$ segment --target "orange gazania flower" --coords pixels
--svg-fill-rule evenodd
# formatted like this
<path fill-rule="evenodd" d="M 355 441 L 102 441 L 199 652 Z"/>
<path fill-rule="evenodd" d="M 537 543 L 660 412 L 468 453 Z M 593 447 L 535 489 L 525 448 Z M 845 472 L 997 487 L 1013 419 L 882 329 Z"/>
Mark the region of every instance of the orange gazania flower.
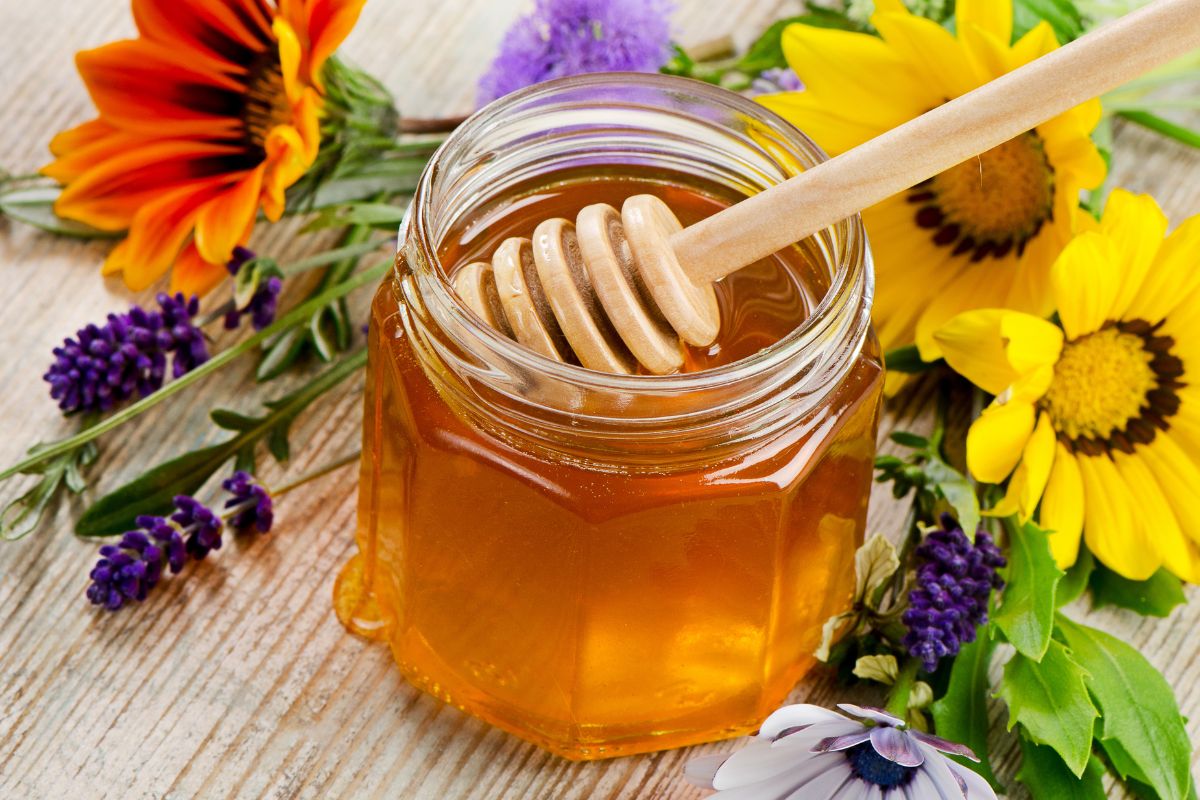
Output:
<path fill-rule="evenodd" d="M 56 135 L 49 146 L 56 159 L 42 171 L 65 185 L 54 209 L 59 215 L 110 231 L 129 230 L 126 238 L 114 247 L 103 265 L 104 274 L 121 273 L 130 289 L 146 289 L 174 265 L 170 290 L 202 294 L 224 279 L 233 248 L 248 238 L 259 209 L 273 222 L 283 214 L 285 189 L 299 179 L 315 159 L 320 142 L 319 120 L 323 106 L 321 68 L 356 22 L 363 0 L 133 0 L 133 13 L 140 36 L 76 54 L 77 67 L 99 112 L 97 118 Z"/>

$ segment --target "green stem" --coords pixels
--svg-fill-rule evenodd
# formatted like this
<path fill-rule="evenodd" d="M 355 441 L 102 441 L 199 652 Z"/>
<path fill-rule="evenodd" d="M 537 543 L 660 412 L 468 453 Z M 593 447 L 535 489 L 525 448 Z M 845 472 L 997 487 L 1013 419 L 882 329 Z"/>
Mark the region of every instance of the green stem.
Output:
<path fill-rule="evenodd" d="M 300 323 L 307 321 L 313 312 L 361 287 L 375 282 L 382 278 L 393 265 L 389 259 L 325 291 L 293 309 L 271 325 L 230 348 L 223 351 L 192 371 L 101 422 L 67 438 L 50 445 L 0 473 L 1 481 L 52 458 L 89 442 L 135 418 L 160 402 L 175 394 L 258 346 L 262 342 Z"/>
<path fill-rule="evenodd" d="M 1159 116 L 1143 111 L 1126 110 L 1117 112 L 1117 116 L 1156 132 L 1171 139 L 1193 147 L 1200 148 L 1200 133 L 1179 125 Z"/>
<path fill-rule="evenodd" d="M 356 450 L 315 470 L 299 477 L 274 489 L 268 489 L 269 494 L 273 497 L 279 497 L 309 482 L 352 463 L 359 462 L 361 455 L 361 450 Z"/>
<path fill-rule="evenodd" d="M 907 720 L 908 714 L 909 700 L 921 663 L 919 659 L 910 657 L 902 666 L 890 693 L 885 710 L 890 714 L 902 720 Z"/>

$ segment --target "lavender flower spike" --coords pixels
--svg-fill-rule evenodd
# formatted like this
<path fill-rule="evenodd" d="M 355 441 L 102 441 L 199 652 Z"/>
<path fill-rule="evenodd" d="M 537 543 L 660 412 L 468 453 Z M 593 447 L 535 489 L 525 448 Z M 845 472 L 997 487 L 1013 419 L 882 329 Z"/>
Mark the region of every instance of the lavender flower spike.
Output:
<path fill-rule="evenodd" d="M 479 101 L 482 105 L 518 89 L 553 78 L 587 73 L 620 71 L 655 72 L 670 58 L 671 48 L 669 16 L 674 7 L 666 0 L 538 0 L 532 14 L 520 18 L 507 32 L 498 55 L 479 83 Z"/>
<path fill-rule="evenodd" d="M 229 330 L 236 329 L 240 324 L 242 316 L 249 314 L 251 323 L 255 331 L 264 329 L 274 321 L 277 311 L 278 298 L 283 286 L 282 279 L 276 275 L 272 275 L 261 282 L 244 308 L 234 308 L 225 315 L 224 327 Z M 234 250 L 233 257 L 226 266 L 231 275 L 236 276 L 244 265 L 256 258 L 256 253 L 244 247 L 238 245 Z"/>
<path fill-rule="evenodd" d="M 910 655 L 921 659 L 926 670 L 933 673 L 941 658 L 956 656 L 962 646 L 974 640 L 978 626 L 987 621 L 988 598 L 992 590 L 1002 588 L 1003 582 L 995 570 L 1007 563 L 987 532 L 978 530 L 973 545 L 951 515 L 942 515 L 942 528 L 929 533 L 915 552 L 924 563 L 918 568 L 916 586 L 909 594 L 909 607 L 901 618 L 909 630 L 902 641 Z"/>
<path fill-rule="evenodd" d="M 189 496 L 181 495 L 174 498 L 176 512 L 170 517 L 186 537 L 186 547 L 188 555 L 195 560 L 203 560 L 210 551 L 220 549 L 222 545 L 221 531 L 223 526 L 222 519 L 214 512 Z"/>
<path fill-rule="evenodd" d="M 181 534 L 162 517 L 142 516 L 137 519 L 138 529 L 124 533 L 118 544 L 101 546 L 100 559 L 90 573 L 91 582 L 86 595 L 92 603 L 114 612 L 130 601 L 141 602 L 160 580 L 166 565 L 173 574 L 179 572 L 186 560 L 185 546 Z"/>
<path fill-rule="evenodd" d="M 230 527 L 239 531 L 255 528 L 261 533 L 270 531 L 273 521 L 273 505 L 271 496 L 265 488 L 254 481 L 248 473 L 239 470 L 221 484 L 231 496 L 224 505 Z"/>

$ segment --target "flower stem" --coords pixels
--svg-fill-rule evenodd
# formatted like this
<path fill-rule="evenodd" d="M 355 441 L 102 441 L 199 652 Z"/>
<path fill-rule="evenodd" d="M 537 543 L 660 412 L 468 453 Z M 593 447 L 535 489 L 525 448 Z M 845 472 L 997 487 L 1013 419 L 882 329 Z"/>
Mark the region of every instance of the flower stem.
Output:
<path fill-rule="evenodd" d="M 1124 110 L 1117 112 L 1117 116 L 1151 130 L 1169 138 L 1190 146 L 1200 148 L 1200 133 L 1179 125 L 1159 116 L 1148 112 L 1135 110 Z"/>
<path fill-rule="evenodd" d="M 885 711 L 900 719 L 906 720 L 910 697 L 921 663 L 919 659 L 910 657 L 903 663 L 889 696 Z"/>
<path fill-rule="evenodd" d="M 374 283 L 383 277 L 392 266 L 393 260 L 389 259 L 330 288 L 293 309 L 271 325 L 215 356 L 197 368 L 110 417 L 72 436 L 49 445 L 22 461 L 0 473 L 1 481 L 91 441 L 135 418 L 159 403 L 253 349 L 266 340 L 298 324 L 307 322 L 312 313 L 362 286 Z"/>
<path fill-rule="evenodd" d="M 268 488 L 268 493 L 273 497 L 281 496 L 307 483 L 352 463 L 358 462 L 361 455 L 361 450 L 357 450 L 339 458 L 276 488 L 272 489 Z"/>

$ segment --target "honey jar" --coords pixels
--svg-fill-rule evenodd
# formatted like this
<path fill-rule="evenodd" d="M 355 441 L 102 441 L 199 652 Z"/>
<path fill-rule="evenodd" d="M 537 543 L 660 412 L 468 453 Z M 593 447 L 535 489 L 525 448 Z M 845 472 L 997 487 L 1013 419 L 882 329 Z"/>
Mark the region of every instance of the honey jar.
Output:
<path fill-rule="evenodd" d="M 863 536 L 882 384 L 882 364 L 869 319 L 873 285 L 870 256 L 860 219 L 852 218 L 720 282 L 721 334 L 710 348 L 688 348 L 683 372 L 667 376 L 607 374 L 549 360 L 489 328 L 452 291 L 453 272 L 551 216 L 573 218 L 583 206 L 646 192 L 662 197 L 685 226 L 825 159 L 811 140 L 760 105 L 710 85 L 667 76 L 620 74 L 564 78 L 505 97 L 468 121 L 439 150 L 424 173 L 401 231 L 396 270 L 379 288 L 372 307 L 356 555 L 335 586 L 335 607 L 350 630 L 385 642 L 410 683 L 484 720 L 569 758 L 588 759 L 674 747 L 752 732 L 812 665 L 823 621 L 847 606 L 853 586 L 853 555 Z"/>

